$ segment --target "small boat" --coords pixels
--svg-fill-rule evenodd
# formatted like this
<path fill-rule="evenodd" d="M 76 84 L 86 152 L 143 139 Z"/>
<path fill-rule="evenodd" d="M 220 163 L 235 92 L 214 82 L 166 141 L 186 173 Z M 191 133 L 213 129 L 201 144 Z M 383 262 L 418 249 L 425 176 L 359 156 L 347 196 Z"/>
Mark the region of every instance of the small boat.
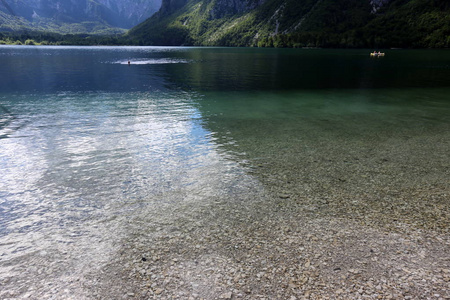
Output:
<path fill-rule="evenodd" d="M 372 57 L 376 57 L 385 56 L 385 53 L 377 52 L 372 52 L 374 53 L 370 53 L 371 58 Z"/>

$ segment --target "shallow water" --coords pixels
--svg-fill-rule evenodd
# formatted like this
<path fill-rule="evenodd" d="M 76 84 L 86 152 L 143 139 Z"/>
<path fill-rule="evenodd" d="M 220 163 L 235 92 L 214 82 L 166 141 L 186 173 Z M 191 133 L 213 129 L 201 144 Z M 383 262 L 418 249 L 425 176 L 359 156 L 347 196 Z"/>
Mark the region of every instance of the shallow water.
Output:
<path fill-rule="evenodd" d="M 379 195 L 386 187 L 397 192 L 413 188 L 448 190 L 450 130 L 450 53 L 446 51 L 388 51 L 385 58 L 370 58 L 366 50 L 326 50 L 133 47 L 0 47 L 0 171 L 0 298 L 34 296 L 45 298 L 93 297 L 83 284 L 86 276 L 95 276 L 107 262 L 112 260 L 126 239 L 147 225 L 171 220 L 170 208 L 191 208 L 215 201 L 245 201 L 272 189 L 297 197 L 320 198 L 329 193 L 345 193 L 347 198 L 362 194 Z"/>

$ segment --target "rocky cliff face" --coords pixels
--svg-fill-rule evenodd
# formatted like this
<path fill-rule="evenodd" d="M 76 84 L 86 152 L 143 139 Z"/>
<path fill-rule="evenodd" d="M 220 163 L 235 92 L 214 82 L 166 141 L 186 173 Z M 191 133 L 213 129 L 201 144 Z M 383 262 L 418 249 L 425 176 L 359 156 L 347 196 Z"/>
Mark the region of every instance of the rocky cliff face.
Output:
<path fill-rule="evenodd" d="M 128 28 L 136 25 L 142 22 L 158 11 L 160 9 L 162 0 L 98 0 L 99 3 L 110 10 L 118 15 L 122 19 L 127 21 L 125 28 Z"/>
<path fill-rule="evenodd" d="M 1 0 L 0 5 L 0 11 L 9 15 L 13 14 L 17 17 L 21 17 L 30 22 L 51 22 L 62 23 L 99 22 L 113 27 L 130 28 L 145 20 L 159 10 L 162 0 Z"/>

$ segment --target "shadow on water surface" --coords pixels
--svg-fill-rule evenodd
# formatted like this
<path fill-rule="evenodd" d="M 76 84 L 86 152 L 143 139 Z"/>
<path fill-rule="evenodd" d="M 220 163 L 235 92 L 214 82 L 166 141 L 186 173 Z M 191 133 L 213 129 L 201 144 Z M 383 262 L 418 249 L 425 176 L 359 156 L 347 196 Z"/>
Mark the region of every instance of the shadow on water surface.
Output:
<path fill-rule="evenodd" d="M 401 51 L 388 51 L 387 57 L 379 58 L 372 58 L 368 56 L 369 50 L 320 50 L 276 49 L 246 49 L 220 48 L 218 49 L 200 49 L 186 52 L 185 55 L 195 63 L 191 65 L 172 65 L 168 70 L 171 80 L 182 86 L 198 91 L 237 91 L 261 90 L 266 91 L 326 89 L 361 89 L 384 88 L 448 87 L 448 79 L 450 75 L 450 51 L 423 51 L 419 50 Z"/>

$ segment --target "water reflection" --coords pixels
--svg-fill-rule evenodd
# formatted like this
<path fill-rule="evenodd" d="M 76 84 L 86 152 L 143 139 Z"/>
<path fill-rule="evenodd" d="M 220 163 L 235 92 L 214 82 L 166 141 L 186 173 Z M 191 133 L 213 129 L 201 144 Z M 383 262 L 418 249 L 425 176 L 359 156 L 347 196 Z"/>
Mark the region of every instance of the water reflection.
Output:
<path fill-rule="evenodd" d="M 66 293 L 63 287 L 78 295 L 84 294 L 69 282 L 105 263 L 118 247 L 121 239 L 128 234 L 124 225 L 141 211 L 157 211 L 158 205 L 203 199 L 223 192 L 220 187 L 237 180 L 238 166 L 217 149 L 210 133 L 202 127 L 200 114 L 193 104 L 192 93 L 173 92 L 131 93 L 80 93 L 46 94 L 2 97 L 1 101 L 17 117 L 14 122 L 4 122 L 3 129 L 7 133 L 0 143 L 0 159 L 2 174 L 0 181 L 0 205 L 2 218 L 0 227 L 1 281 L 4 287 L 2 297 L 12 296 L 34 288 L 39 292 L 33 294 L 48 297 L 53 293 L 61 297 Z M 27 126 L 11 131 L 14 123 L 27 119 Z M 57 287 L 50 290 L 49 282 Z M 62 276 L 64 270 L 69 270 L 66 276 Z"/>

